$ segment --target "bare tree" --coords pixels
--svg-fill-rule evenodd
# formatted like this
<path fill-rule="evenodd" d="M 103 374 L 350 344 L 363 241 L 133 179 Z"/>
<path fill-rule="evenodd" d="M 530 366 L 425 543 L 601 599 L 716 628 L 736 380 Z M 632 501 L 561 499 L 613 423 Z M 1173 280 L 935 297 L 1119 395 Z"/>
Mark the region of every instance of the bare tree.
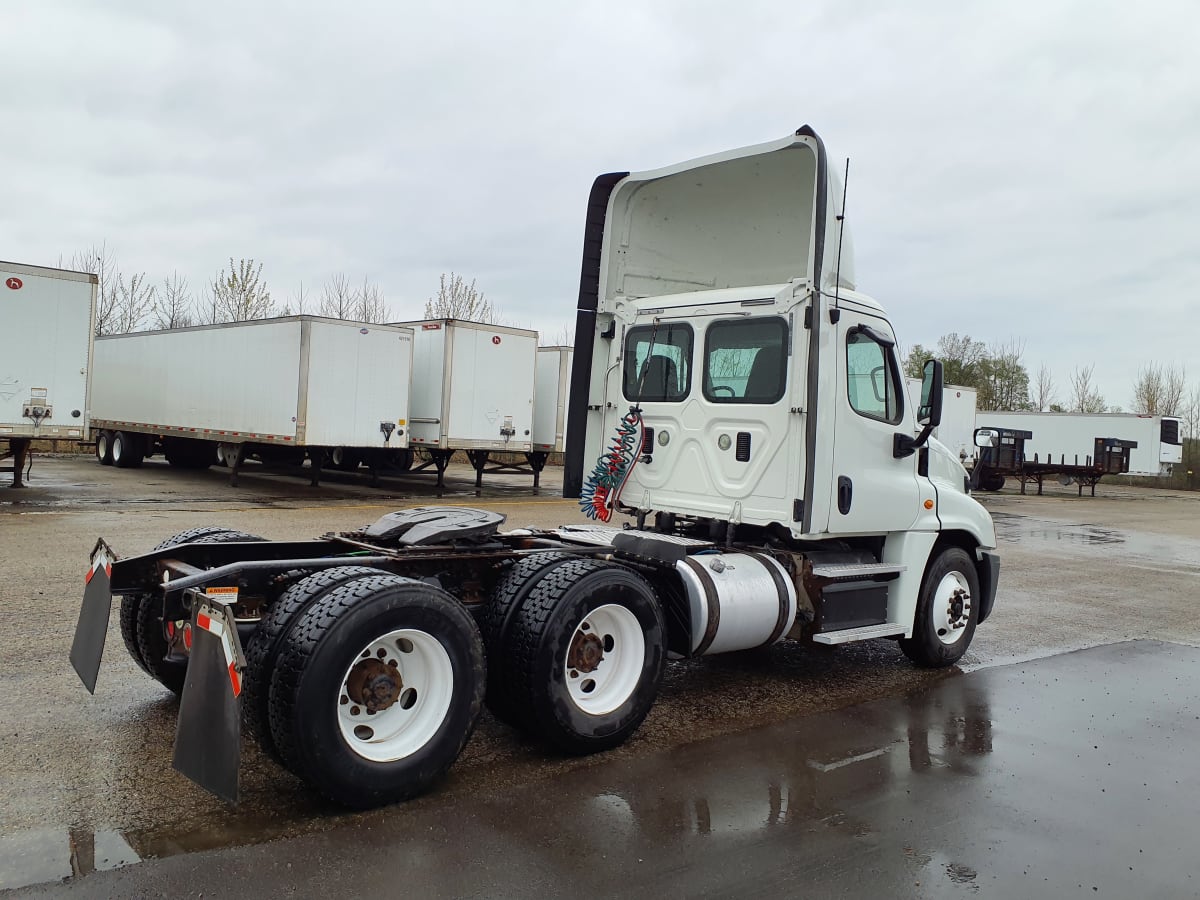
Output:
<path fill-rule="evenodd" d="M 210 300 L 213 321 L 235 322 L 265 318 L 273 314 L 274 306 L 266 283 L 261 280 L 262 263 L 257 263 L 252 259 L 243 258 L 236 265 L 231 256 L 229 273 L 222 269 L 210 284 Z"/>
<path fill-rule="evenodd" d="M 138 330 L 155 304 L 156 290 L 154 286 L 146 284 L 146 273 L 133 274 L 127 277 L 118 274 L 112 279 L 116 297 L 112 327 L 112 333 L 124 334 Z"/>
<path fill-rule="evenodd" d="M 498 316 L 491 303 L 477 287 L 474 278 L 468 285 L 462 277 L 453 272 L 440 275 L 440 282 L 437 294 L 425 303 L 425 318 L 450 318 L 494 324 L 498 322 Z"/>
<path fill-rule="evenodd" d="M 321 315 L 333 318 L 348 320 L 352 318 L 355 311 L 357 293 L 344 273 L 335 273 L 326 283 L 323 290 L 319 310 Z"/>
<path fill-rule="evenodd" d="M 573 334 L 573 329 L 566 325 L 562 325 L 553 335 L 546 333 L 542 333 L 539 338 L 539 346 L 567 346 L 569 347 L 574 345 Z"/>
<path fill-rule="evenodd" d="M 1069 411 L 1087 413 L 1103 413 L 1107 409 L 1103 398 L 1094 384 L 1094 364 L 1084 367 L 1076 367 L 1071 376 L 1071 394 Z"/>
<path fill-rule="evenodd" d="M 1194 440 L 1200 439 L 1200 383 L 1197 383 L 1187 395 L 1185 400 L 1182 404 L 1179 413 L 1184 430 L 1186 436 Z"/>
<path fill-rule="evenodd" d="M 118 299 L 115 284 L 112 283 L 117 274 L 115 253 L 104 241 L 99 245 L 93 244 L 74 253 L 69 264 L 71 269 L 98 275 L 95 335 L 113 334 Z"/>
<path fill-rule="evenodd" d="M 1139 371 L 1133 390 L 1133 410 L 1139 414 L 1176 416 L 1183 404 L 1186 387 L 1185 367 L 1174 365 L 1162 365 L 1152 362 Z"/>
<path fill-rule="evenodd" d="M 186 327 L 194 324 L 190 309 L 192 301 L 186 277 L 181 277 L 176 270 L 169 279 L 164 279 L 161 289 L 157 293 L 153 306 L 153 326 L 158 329 L 165 329 Z"/>
<path fill-rule="evenodd" d="M 372 285 L 365 276 L 363 286 L 357 293 L 355 307 L 355 319 L 362 322 L 375 323 L 386 323 L 390 317 L 388 308 L 382 291 L 378 285 Z"/>
<path fill-rule="evenodd" d="M 310 302 L 310 295 L 305 287 L 303 282 L 301 282 L 297 292 L 290 297 L 279 311 L 279 314 L 284 316 L 303 315 L 307 313 Z"/>
<path fill-rule="evenodd" d="M 1033 387 L 1031 398 L 1037 411 L 1046 411 L 1057 404 L 1057 399 L 1053 377 L 1048 365 L 1042 364 L 1039 368 Z"/>

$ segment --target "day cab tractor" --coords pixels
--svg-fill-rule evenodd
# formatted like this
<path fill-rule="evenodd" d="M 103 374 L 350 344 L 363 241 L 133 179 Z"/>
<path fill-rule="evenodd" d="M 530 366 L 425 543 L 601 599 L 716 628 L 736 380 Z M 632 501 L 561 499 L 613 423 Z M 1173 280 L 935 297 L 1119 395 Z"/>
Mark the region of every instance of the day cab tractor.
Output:
<path fill-rule="evenodd" d="M 428 790 L 456 760 L 486 703 L 496 717 L 568 754 L 588 754 L 618 746 L 638 728 L 653 703 L 668 660 L 769 646 L 786 638 L 830 646 L 887 637 L 920 667 L 949 666 L 959 659 L 993 606 L 999 570 L 993 521 L 968 492 L 966 472 L 953 454 L 929 435 L 941 416 L 941 365 L 926 363 L 919 407 L 907 403 L 893 329 L 881 305 L 855 289 L 853 255 L 842 212 L 842 187 L 815 132 L 805 127 L 781 139 L 652 171 L 602 175 L 593 184 L 587 210 L 563 492 L 578 499 L 595 524 L 502 531 L 503 515 L 469 508 L 427 507 L 392 512 L 362 530 L 282 543 L 214 526 L 183 532 L 138 557 L 119 558 L 102 539 L 95 549 L 70 659 L 87 687 L 94 692 L 113 598 L 120 597 L 120 631 L 136 664 L 181 697 L 174 761 L 177 769 L 220 796 L 236 800 L 242 724 L 281 763 L 329 799 L 355 808 L 391 803 Z"/>

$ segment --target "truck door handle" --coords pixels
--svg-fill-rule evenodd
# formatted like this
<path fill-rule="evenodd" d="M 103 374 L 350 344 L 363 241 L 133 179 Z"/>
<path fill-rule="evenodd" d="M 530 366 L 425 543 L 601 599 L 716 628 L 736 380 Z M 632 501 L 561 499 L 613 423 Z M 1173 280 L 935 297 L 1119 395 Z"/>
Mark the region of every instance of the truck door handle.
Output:
<path fill-rule="evenodd" d="M 845 476 L 839 476 L 837 489 L 838 507 L 839 512 L 844 515 L 848 514 L 851 509 L 853 488 L 851 479 Z"/>

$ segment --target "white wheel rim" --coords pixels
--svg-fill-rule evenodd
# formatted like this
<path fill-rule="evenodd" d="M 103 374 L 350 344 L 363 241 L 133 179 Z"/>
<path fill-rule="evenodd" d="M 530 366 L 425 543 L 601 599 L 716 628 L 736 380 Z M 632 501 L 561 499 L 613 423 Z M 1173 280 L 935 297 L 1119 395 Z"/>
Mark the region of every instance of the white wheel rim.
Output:
<path fill-rule="evenodd" d="M 934 633 L 943 644 L 952 645 L 958 642 L 964 634 L 969 620 L 972 603 L 968 582 L 961 572 L 954 571 L 946 574 L 939 583 L 934 593 L 931 608 L 932 622 Z"/>
<path fill-rule="evenodd" d="M 98 457 L 102 458 L 107 455 L 108 449 L 108 441 L 106 436 L 100 435 L 97 439 L 97 453 Z"/>
<path fill-rule="evenodd" d="M 114 439 L 111 446 L 111 454 L 114 461 L 115 462 L 119 461 L 123 454 L 123 441 L 118 439 Z"/>
<path fill-rule="evenodd" d="M 454 692 L 454 670 L 449 654 L 438 640 L 427 632 L 402 628 L 375 639 L 360 651 L 346 672 L 336 699 L 338 723 L 343 739 L 352 751 L 365 759 L 377 762 L 392 762 L 412 755 L 428 744 L 440 729 L 449 712 Z M 376 659 L 399 674 L 394 702 L 372 713 L 362 701 L 362 689 L 352 691 L 351 676 L 363 661 Z"/>
<path fill-rule="evenodd" d="M 605 715 L 617 709 L 633 695 L 640 682 L 646 654 L 646 643 L 642 627 L 634 613 L 622 605 L 608 604 L 590 611 L 576 628 L 563 661 L 568 694 L 577 708 L 590 715 Z M 586 660 L 580 658 L 581 648 L 588 645 L 592 648 L 591 658 Z M 598 651 L 599 659 L 594 658 Z"/>

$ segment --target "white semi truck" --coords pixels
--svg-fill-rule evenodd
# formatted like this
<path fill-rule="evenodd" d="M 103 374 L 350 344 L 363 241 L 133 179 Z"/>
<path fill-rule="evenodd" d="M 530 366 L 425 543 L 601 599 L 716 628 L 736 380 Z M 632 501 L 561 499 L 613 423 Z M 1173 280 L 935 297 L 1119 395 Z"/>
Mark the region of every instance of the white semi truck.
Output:
<path fill-rule="evenodd" d="M 920 403 L 907 400 L 891 323 L 880 305 L 855 289 L 850 242 L 840 226 L 839 186 L 818 135 L 806 126 L 785 138 L 649 172 L 608 174 L 596 179 L 588 202 L 567 430 L 564 493 L 578 498 L 596 524 L 501 531 L 502 514 L 436 506 L 393 512 L 360 530 L 282 543 L 214 526 L 176 534 L 148 553 L 122 559 L 101 539 L 94 550 L 70 659 L 89 691 L 96 686 L 113 596 L 120 598 L 120 632 L 136 663 L 181 697 L 175 767 L 220 796 L 236 798 L 242 721 L 267 751 L 314 788 L 342 805 L 370 806 L 412 797 L 439 780 L 462 750 L 485 703 L 497 717 L 561 750 L 584 755 L 618 746 L 638 728 L 653 703 L 668 660 L 768 646 L 784 639 L 831 645 L 881 638 L 894 640 L 918 666 L 948 666 L 960 658 L 994 605 L 999 566 L 993 521 L 966 492 L 966 473 L 952 452 L 928 439 L 942 408 L 941 364 L 927 362 Z"/>
<path fill-rule="evenodd" d="M 12 458 L 13 488 L 22 487 L 32 441 L 79 442 L 89 438 L 88 391 L 96 310 L 97 277 L 93 274 L 0 261 L 0 459 Z"/>

